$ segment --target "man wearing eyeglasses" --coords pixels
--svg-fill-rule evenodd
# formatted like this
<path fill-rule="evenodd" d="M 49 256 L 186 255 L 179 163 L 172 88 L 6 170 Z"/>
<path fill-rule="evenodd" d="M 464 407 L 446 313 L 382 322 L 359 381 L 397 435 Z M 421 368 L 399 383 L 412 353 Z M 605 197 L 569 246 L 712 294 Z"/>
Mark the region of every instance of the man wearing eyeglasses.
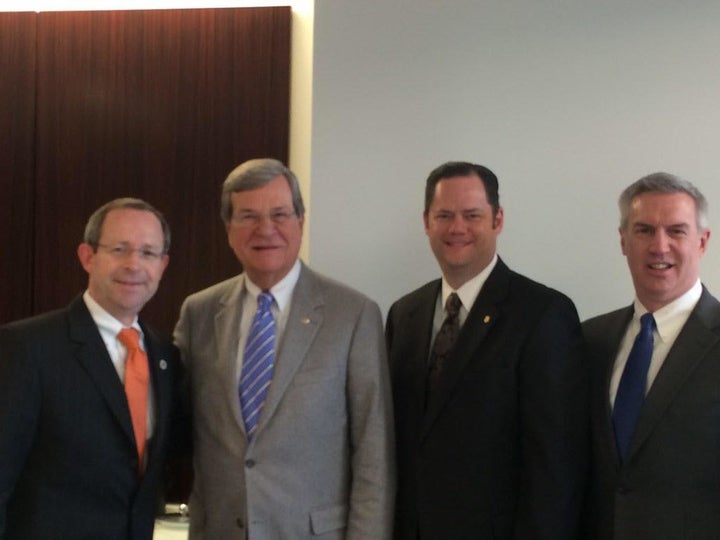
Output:
<path fill-rule="evenodd" d="M 153 534 L 156 494 L 162 469 L 173 399 L 173 381 L 178 362 L 174 348 L 137 319 L 139 311 L 154 294 L 168 262 L 170 230 L 162 214 L 141 199 L 122 198 L 106 203 L 91 216 L 76 254 L 89 277 L 87 290 L 66 308 L 4 326 L 0 330 L 0 539 L 57 539 L 150 540 Z"/>
<path fill-rule="evenodd" d="M 360 538 L 378 540 L 390 538 L 394 498 L 394 454 L 391 401 L 381 317 L 378 306 L 366 297 L 309 269 L 298 258 L 304 222 L 304 207 L 296 176 L 280 162 L 269 158 L 246 161 L 229 174 L 222 187 L 221 212 L 230 245 L 243 268 L 242 274 L 188 297 L 183 305 L 174 336 L 191 379 L 193 414 L 194 483 L 190 503 L 190 539 L 301 539 L 319 536 L 329 539 Z"/>

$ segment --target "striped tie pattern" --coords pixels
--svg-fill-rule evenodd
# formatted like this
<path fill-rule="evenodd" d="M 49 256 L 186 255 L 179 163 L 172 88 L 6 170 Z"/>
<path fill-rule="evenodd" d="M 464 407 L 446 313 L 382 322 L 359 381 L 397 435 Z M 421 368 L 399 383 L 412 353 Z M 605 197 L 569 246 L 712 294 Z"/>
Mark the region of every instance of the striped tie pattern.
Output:
<path fill-rule="evenodd" d="M 271 310 L 273 296 L 268 292 L 261 292 L 257 298 L 258 307 L 249 331 L 244 351 L 243 364 L 240 380 L 239 391 L 241 410 L 248 438 L 251 439 L 256 429 L 262 407 L 272 378 L 276 332 L 275 322 Z"/>

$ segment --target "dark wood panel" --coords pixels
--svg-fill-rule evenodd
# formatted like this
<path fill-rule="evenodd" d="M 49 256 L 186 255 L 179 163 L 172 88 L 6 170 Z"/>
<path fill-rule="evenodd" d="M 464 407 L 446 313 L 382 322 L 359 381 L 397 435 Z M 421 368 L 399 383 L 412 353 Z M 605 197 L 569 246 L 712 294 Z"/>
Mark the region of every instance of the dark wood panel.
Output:
<path fill-rule="evenodd" d="M 290 36 L 290 8 L 258 8 L 64 13 L 42 13 L 38 16 L 37 183 L 38 191 L 34 310 L 38 312 L 64 305 L 87 284 L 74 254 L 88 215 L 103 202 L 118 196 L 136 196 L 147 200 L 167 215 L 173 231 L 171 261 L 158 293 L 145 310 L 145 318 L 167 333 L 173 328 L 182 299 L 189 293 L 239 272 L 239 267 L 227 245 L 219 211 L 220 184 L 229 170 L 246 158 L 271 155 L 286 161 L 288 149 Z"/>
<path fill-rule="evenodd" d="M 32 313 L 32 270 L 34 246 L 33 223 L 34 162 L 33 143 L 34 135 L 35 67 L 36 13 L 0 13 L 0 194 L 0 299 L 0 323 L 28 316 Z"/>

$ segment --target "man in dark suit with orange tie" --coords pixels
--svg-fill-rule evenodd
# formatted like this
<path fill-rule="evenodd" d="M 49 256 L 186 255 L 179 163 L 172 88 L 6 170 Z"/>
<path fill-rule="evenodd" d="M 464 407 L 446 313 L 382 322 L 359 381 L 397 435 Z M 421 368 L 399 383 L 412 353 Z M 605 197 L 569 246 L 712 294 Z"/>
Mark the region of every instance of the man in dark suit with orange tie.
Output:
<path fill-rule="evenodd" d="M 87 290 L 66 308 L 5 326 L 0 329 L 0 538 L 42 540 L 151 540 L 153 532 L 156 497 L 168 435 L 176 355 L 170 345 L 137 319 L 140 310 L 155 292 L 168 261 L 170 233 L 164 217 L 145 201 L 119 198 L 101 207 L 90 218 L 77 253 L 81 264 L 89 276 Z"/>
<path fill-rule="evenodd" d="M 398 540 L 577 539 L 589 448 L 586 369 L 579 320 L 573 303 L 564 295 L 511 271 L 496 254 L 496 242 L 504 221 L 496 176 L 484 166 L 463 162 L 448 162 L 434 170 L 427 179 L 424 216 L 425 230 L 443 275 L 397 301 L 390 309 L 386 327 L 394 395 L 399 482 L 396 506 L 395 536 Z"/>
<path fill-rule="evenodd" d="M 606 540 L 714 540 L 720 537 L 720 304 L 700 282 L 700 260 L 706 250 L 709 236 L 706 199 L 693 184 L 668 173 L 653 173 L 630 185 L 620 196 L 620 241 L 635 288 L 635 300 L 630 306 L 587 320 L 583 325 L 592 359 L 593 470 L 589 503 L 588 538 Z"/>

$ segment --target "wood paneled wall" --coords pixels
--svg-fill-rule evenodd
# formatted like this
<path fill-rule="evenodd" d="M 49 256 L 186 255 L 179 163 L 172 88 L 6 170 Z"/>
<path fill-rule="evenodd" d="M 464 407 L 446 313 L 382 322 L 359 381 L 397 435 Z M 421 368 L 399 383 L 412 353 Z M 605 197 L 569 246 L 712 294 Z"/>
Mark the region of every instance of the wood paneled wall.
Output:
<path fill-rule="evenodd" d="M 143 311 L 143 318 L 166 333 L 170 333 L 185 295 L 237 273 L 240 267 L 229 248 L 219 213 L 220 185 L 226 174 L 237 164 L 249 158 L 271 156 L 287 162 L 289 117 L 290 7 L 261 8 L 0 14 L 0 185 L 6 195 L 1 199 L 0 323 L 63 306 L 86 287 L 87 278 L 74 255 L 90 213 L 113 197 L 134 196 L 147 200 L 165 214 L 174 232 L 169 265 L 158 292 Z"/>
<path fill-rule="evenodd" d="M 35 240 L 33 232 L 34 188 L 35 159 L 34 155 L 36 40 L 36 13 L 0 13 L 0 321 L 5 321 L 32 313 L 32 268 L 35 249 Z"/>

